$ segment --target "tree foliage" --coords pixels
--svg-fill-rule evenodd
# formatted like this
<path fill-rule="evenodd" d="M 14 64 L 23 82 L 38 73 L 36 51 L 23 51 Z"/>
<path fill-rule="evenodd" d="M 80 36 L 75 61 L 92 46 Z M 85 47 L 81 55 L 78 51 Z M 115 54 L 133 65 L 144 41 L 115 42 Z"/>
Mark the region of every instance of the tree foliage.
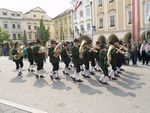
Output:
<path fill-rule="evenodd" d="M 7 41 L 9 40 L 9 33 L 3 29 L 1 27 L 0 30 L 0 43 L 4 43 L 2 42 Z"/>
<path fill-rule="evenodd" d="M 44 43 L 49 40 L 49 30 L 47 28 L 47 31 L 44 25 L 42 18 L 40 22 L 40 30 L 39 28 L 40 35 L 40 41 Z"/>

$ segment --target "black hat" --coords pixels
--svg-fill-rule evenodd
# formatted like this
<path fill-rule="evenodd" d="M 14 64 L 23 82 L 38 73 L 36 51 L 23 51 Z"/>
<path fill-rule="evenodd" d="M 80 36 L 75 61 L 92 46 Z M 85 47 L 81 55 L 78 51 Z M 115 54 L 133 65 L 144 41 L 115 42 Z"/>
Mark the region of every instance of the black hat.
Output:
<path fill-rule="evenodd" d="M 74 42 L 80 42 L 79 39 L 74 39 Z"/>
<path fill-rule="evenodd" d="M 101 47 L 101 49 L 107 48 L 106 45 L 102 44 Z"/>

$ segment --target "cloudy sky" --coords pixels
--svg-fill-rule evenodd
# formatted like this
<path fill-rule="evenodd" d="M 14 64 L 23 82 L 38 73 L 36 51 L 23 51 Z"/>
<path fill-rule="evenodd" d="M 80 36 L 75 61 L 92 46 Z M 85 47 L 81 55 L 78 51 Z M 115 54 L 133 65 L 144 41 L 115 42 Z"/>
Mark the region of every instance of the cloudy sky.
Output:
<path fill-rule="evenodd" d="M 71 0 L 0 0 L 0 8 L 5 8 L 15 11 L 20 11 L 24 13 L 38 6 L 40 7 L 47 12 L 48 15 L 53 18 L 53 17 L 57 16 L 57 15 L 65 10 L 70 7 L 70 3 L 69 1 Z"/>

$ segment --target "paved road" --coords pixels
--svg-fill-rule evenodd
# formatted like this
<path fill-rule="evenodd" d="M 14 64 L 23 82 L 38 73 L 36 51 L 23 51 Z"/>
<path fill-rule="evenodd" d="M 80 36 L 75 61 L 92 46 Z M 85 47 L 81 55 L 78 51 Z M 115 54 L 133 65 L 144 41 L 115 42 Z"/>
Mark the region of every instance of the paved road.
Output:
<path fill-rule="evenodd" d="M 24 61 L 25 64 L 23 74 L 24 77 L 17 77 L 17 72 L 15 72 L 15 66 L 14 62 L 10 61 L 5 57 L 0 57 L 0 70 L 3 72 L 0 72 L 1 79 L 0 80 L 0 98 L 9 101 L 26 106 L 35 108 L 36 109 L 50 113 L 150 113 L 150 66 L 144 66 L 139 63 L 137 67 L 131 66 L 125 66 L 123 67 L 126 71 L 121 74 L 121 78 L 118 79 L 118 81 L 109 81 L 110 86 L 103 86 L 98 84 L 97 79 L 101 73 L 97 73 L 90 79 L 85 80 L 81 77 L 85 82 L 78 84 L 73 83 L 69 76 L 65 76 L 60 72 L 62 79 L 61 81 L 54 81 L 54 82 L 50 80 L 49 76 L 51 69 L 51 65 L 47 62 L 44 67 L 46 71 L 45 76 L 47 78 L 37 80 L 33 74 L 27 72 L 27 68 L 29 64 L 27 61 Z M 64 66 L 61 62 L 61 72 Z"/>

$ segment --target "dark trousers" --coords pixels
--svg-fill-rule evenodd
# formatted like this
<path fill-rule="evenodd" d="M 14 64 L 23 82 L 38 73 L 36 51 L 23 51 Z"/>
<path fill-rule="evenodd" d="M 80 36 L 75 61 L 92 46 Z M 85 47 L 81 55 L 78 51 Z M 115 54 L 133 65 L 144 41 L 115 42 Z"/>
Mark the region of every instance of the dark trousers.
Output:
<path fill-rule="evenodd" d="M 37 70 L 39 70 L 43 69 L 43 60 L 39 60 L 38 62 L 37 60 Z"/>
<path fill-rule="evenodd" d="M 144 65 L 147 59 L 146 51 L 142 51 L 142 62 Z"/>
<path fill-rule="evenodd" d="M 20 60 L 15 61 L 16 65 L 16 70 L 18 70 L 20 66 L 22 69 L 23 65 L 23 59 L 18 59 Z"/>
<path fill-rule="evenodd" d="M 108 67 L 104 66 L 101 66 L 101 68 L 103 72 L 104 75 L 107 76 L 108 76 Z"/>
<path fill-rule="evenodd" d="M 33 65 L 34 64 L 34 60 L 32 59 L 29 60 L 30 65 Z"/>
<path fill-rule="evenodd" d="M 116 68 L 116 63 L 117 62 L 113 61 L 110 63 L 113 71 L 114 71 L 118 70 Z"/>
<path fill-rule="evenodd" d="M 57 62 L 53 62 L 51 63 L 53 67 L 53 71 L 58 71 L 59 69 L 59 61 L 55 61 Z"/>
<path fill-rule="evenodd" d="M 136 52 L 132 52 L 131 55 L 132 63 L 133 65 L 137 65 L 137 53 Z"/>
<path fill-rule="evenodd" d="M 83 63 L 85 66 L 86 70 L 89 70 L 89 61 L 85 61 L 87 62 L 83 62 Z"/>
<path fill-rule="evenodd" d="M 81 69 L 80 68 L 80 63 L 75 63 L 76 71 L 78 73 L 79 73 Z"/>

